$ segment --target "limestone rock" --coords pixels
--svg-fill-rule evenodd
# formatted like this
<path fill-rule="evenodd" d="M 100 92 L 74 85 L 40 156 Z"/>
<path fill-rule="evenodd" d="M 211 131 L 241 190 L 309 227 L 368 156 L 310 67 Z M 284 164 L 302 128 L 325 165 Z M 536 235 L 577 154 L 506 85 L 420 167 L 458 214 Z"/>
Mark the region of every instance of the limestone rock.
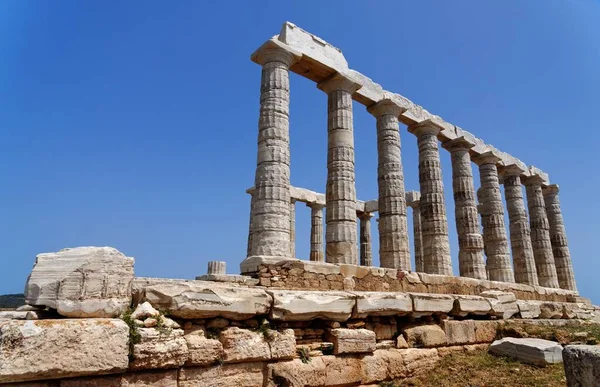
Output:
<path fill-rule="evenodd" d="M 600 347 L 588 345 L 570 345 L 565 347 L 562 354 L 564 361 L 564 365 L 567 382 L 567 387 L 594 387 L 600 385 Z"/>
<path fill-rule="evenodd" d="M 522 362 L 542 366 L 553 363 L 562 363 L 562 345 L 552 341 L 534 338 L 515 338 L 507 337 L 492 343 L 489 349 L 491 353 L 498 355 L 511 357 Z"/>
<path fill-rule="evenodd" d="M 361 363 L 360 359 L 352 357 L 323 356 L 322 358 L 326 369 L 326 375 L 325 386 L 345 385 L 349 385 L 360 382 L 362 378 Z"/>
<path fill-rule="evenodd" d="M 315 291 L 298 291 L 276 290 L 270 290 L 266 292 L 273 296 L 273 305 L 271 316 L 274 320 L 293 321 L 306 321 L 319 318 L 337 321 L 345 321 L 349 319 L 352 313 L 355 303 L 355 296 L 346 292 L 339 292 L 329 291 L 325 292 Z"/>
<path fill-rule="evenodd" d="M 351 292 L 357 297 L 356 302 L 356 318 L 364 318 L 368 316 L 395 316 L 409 314 L 412 310 L 412 300 L 408 293 L 390 292 Z"/>
<path fill-rule="evenodd" d="M 134 345 L 133 350 L 132 359 L 130 363 L 130 369 L 134 370 L 164 368 L 174 368 L 182 366 L 188 360 L 189 352 L 186 341 L 183 336 L 184 334 L 182 330 L 178 329 L 171 330 L 167 329 L 145 328 L 139 328 L 140 342 Z"/>
<path fill-rule="evenodd" d="M 517 303 L 519 310 L 520 317 L 524 319 L 534 319 L 539 317 L 541 313 L 540 305 L 538 301 L 517 300 Z"/>
<path fill-rule="evenodd" d="M 413 348 L 408 348 L 410 349 L 397 350 L 401 352 L 404 364 L 406 368 L 407 376 L 411 376 L 421 372 L 425 372 L 435 367 L 440 358 L 437 349 L 433 348 L 429 349 Z"/>
<path fill-rule="evenodd" d="M 336 355 L 346 353 L 359 353 L 372 352 L 375 350 L 376 342 L 376 337 L 375 332 L 365 329 L 353 329 L 337 328 L 329 331 L 328 338 L 334 345 L 334 349 L 333 353 Z"/>
<path fill-rule="evenodd" d="M 431 324 L 429 325 L 421 325 L 405 328 L 403 329 L 403 333 L 409 346 L 414 348 L 429 347 L 435 347 L 444 345 L 447 343 L 446 334 L 438 325 Z"/>
<path fill-rule="evenodd" d="M 205 366 L 218 362 L 223 356 L 223 346 L 219 340 L 211 339 L 206 338 L 202 330 L 198 330 L 187 334 L 184 337 L 187 343 L 189 355 L 186 365 L 190 366 L 194 365 Z"/>
<path fill-rule="evenodd" d="M 279 381 L 283 385 L 291 387 L 311 387 L 324 386 L 326 378 L 326 367 L 321 357 L 314 357 L 310 362 L 304 363 L 300 359 L 296 359 L 289 361 L 273 363 L 268 365 L 268 373 L 272 381 Z"/>
<path fill-rule="evenodd" d="M 519 313 L 519 308 L 514 293 L 491 290 L 489 291 L 481 292 L 480 296 L 487 298 L 490 302 L 492 307 L 492 314 L 507 320 L 516 314 Z"/>
<path fill-rule="evenodd" d="M 475 330 L 475 342 L 480 343 L 490 343 L 494 341 L 497 335 L 498 321 L 478 321 L 473 321 Z"/>
<path fill-rule="evenodd" d="M 28 311 L 14 311 L 10 310 L 12 311 L 0 311 L 0 320 L 26 320 L 27 318 Z"/>
<path fill-rule="evenodd" d="M 179 387 L 263 387 L 264 380 L 263 371 L 263 363 L 258 362 L 254 363 L 228 364 L 222 366 L 204 367 L 185 367 L 180 369 L 179 383 Z"/>
<path fill-rule="evenodd" d="M 448 345 L 458 345 L 471 344 L 476 342 L 475 328 L 475 324 L 473 320 L 455 321 L 457 320 L 445 320 L 442 322 L 442 326 L 445 332 Z"/>
<path fill-rule="evenodd" d="M 270 310 L 271 298 L 264 290 L 223 285 L 212 282 L 194 281 L 180 281 L 155 285 L 145 288 L 145 299 L 155 307 L 169 312 L 170 316 L 187 319 L 200 319 L 218 317 L 223 317 L 235 320 L 243 320 L 253 317 L 258 314 L 266 314 Z"/>
<path fill-rule="evenodd" d="M 448 313 L 453 309 L 454 303 L 454 299 L 451 295 L 420 293 L 410 293 L 413 303 L 413 316 L 418 317 L 436 314 Z"/>
<path fill-rule="evenodd" d="M 398 335 L 397 339 L 396 340 L 396 348 L 402 349 L 407 348 L 408 348 L 408 344 L 406 341 L 406 340 L 403 335 Z"/>
<path fill-rule="evenodd" d="M 491 311 L 491 303 L 485 297 L 469 295 L 455 295 L 454 306 L 451 312 L 452 315 L 460 317 L 465 317 L 469 315 L 488 315 Z"/>
<path fill-rule="evenodd" d="M 60 380 L 60 387 L 177 387 L 178 370 L 158 370 L 154 371 L 127 373 L 120 375 L 112 375 L 70 379 Z"/>
<path fill-rule="evenodd" d="M 230 327 L 221 332 L 219 339 L 223 345 L 224 353 L 224 362 L 227 363 L 262 361 L 268 360 L 271 358 L 269 345 L 262 333 L 234 327 Z"/>
<path fill-rule="evenodd" d="M 0 322 L 0 383 L 82 376 L 102 373 L 121 372 L 126 370 L 128 365 L 128 349 L 129 327 L 120 319 L 83 319 L 71 320 L 63 319 L 61 320 L 38 320 L 24 321 L 10 320 Z"/>
<path fill-rule="evenodd" d="M 133 258 L 127 257 L 117 250 L 110 247 L 78 247 L 62 250 L 55 253 L 46 253 L 37 255 L 35 265 L 27 281 L 25 292 L 26 302 L 31 305 L 46 306 L 55 309 L 63 316 L 80 318 L 93 317 L 116 317 L 129 307 L 131 300 L 131 283 L 133 279 Z"/>
<path fill-rule="evenodd" d="M 539 304 L 540 310 L 539 319 L 561 319 L 563 316 L 563 307 L 561 304 L 550 302 L 543 302 Z"/>
<path fill-rule="evenodd" d="M 134 311 L 131 315 L 132 318 L 135 319 L 143 320 L 150 317 L 158 317 L 160 314 L 160 312 L 153 308 L 151 304 L 149 302 L 145 302 L 139 305 L 138 305 Z"/>
<path fill-rule="evenodd" d="M 268 338 L 267 340 L 269 345 L 272 359 L 289 359 L 293 358 L 296 354 L 296 341 L 293 329 L 285 329 L 281 331 L 271 330 L 267 331 Z"/>

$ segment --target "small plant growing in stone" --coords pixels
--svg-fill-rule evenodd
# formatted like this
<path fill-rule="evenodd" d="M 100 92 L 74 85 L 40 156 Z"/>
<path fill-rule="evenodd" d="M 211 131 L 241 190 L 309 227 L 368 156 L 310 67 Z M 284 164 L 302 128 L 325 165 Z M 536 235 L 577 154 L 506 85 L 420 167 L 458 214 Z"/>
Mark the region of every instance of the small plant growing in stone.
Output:
<path fill-rule="evenodd" d="M 299 356 L 302 363 L 306 364 L 310 362 L 311 360 L 309 353 L 310 352 L 308 348 L 306 347 L 302 347 L 297 349 L 297 352 Z"/>
<path fill-rule="evenodd" d="M 139 343 L 141 341 L 141 337 L 138 326 L 136 325 L 135 321 L 132 317 L 133 309 L 129 308 L 121 315 L 121 319 L 126 323 L 129 328 L 129 343 L 128 341 L 129 349 L 129 356 L 133 358 L 133 351 L 134 345 Z"/>
<path fill-rule="evenodd" d="M 268 342 L 272 340 L 273 339 L 273 335 L 270 328 L 270 324 L 268 320 L 264 319 L 260 322 L 258 329 L 258 333 L 259 331 L 263 336 L 264 340 Z"/>
<path fill-rule="evenodd" d="M 206 338 L 211 339 L 218 339 L 220 334 L 220 332 L 218 329 L 214 328 L 207 328 L 205 334 Z"/>
<path fill-rule="evenodd" d="M 320 348 L 320 349 L 324 356 L 325 355 L 332 355 L 333 353 L 334 348 L 333 344 L 322 344 Z"/>
<path fill-rule="evenodd" d="M 394 382 L 392 381 L 383 381 L 379 383 L 379 387 L 394 387 Z"/>

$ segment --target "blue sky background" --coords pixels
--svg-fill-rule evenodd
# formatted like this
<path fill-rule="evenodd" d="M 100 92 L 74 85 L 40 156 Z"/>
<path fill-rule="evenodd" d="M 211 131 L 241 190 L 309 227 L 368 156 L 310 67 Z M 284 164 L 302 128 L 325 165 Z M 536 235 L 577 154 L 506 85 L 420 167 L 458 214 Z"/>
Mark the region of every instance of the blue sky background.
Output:
<path fill-rule="evenodd" d="M 207 260 L 226 260 L 230 273 L 237 273 L 246 251 L 249 205 L 245 189 L 253 185 L 256 152 L 260 67 L 249 60 L 250 54 L 289 20 L 342 49 L 350 66 L 499 148 L 545 170 L 561 188 L 560 196 L 580 293 L 600 303 L 598 242 L 600 235 L 599 123 L 600 89 L 600 2 L 592 0 L 468 1 L 353 1 L 167 2 L 152 1 L 104 2 L 3 0 L 0 5 L 0 294 L 21 292 L 37 253 L 84 245 L 110 245 L 136 258 L 135 275 L 186 278 L 205 273 Z M 291 122 L 292 184 L 323 192 L 326 178 L 326 97 L 311 81 L 291 75 Z M 355 102 L 355 130 L 357 190 L 360 199 L 377 198 L 375 119 Z M 407 190 L 418 189 L 416 139 L 402 127 L 401 132 Z M 458 270 L 449 153 L 441 151 L 455 274 Z M 297 205 L 297 253 L 302 259 L 309 256 L 310 209 Z"/>

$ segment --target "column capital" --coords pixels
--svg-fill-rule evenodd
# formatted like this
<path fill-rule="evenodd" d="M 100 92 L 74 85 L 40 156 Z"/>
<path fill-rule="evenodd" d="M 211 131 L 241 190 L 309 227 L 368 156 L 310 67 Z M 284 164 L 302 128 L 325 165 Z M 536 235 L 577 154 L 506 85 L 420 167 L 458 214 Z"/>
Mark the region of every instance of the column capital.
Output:
<path fill-rule="evenodd" d="M 336 73 L 328 77 L 322 81 L 317 84 L 318 88 L 328 94 L 336 90 L 341 90 L 346 91 L 352 94 L 354 93 L 362 87 L 362 85 L 356 81 L 353 77 L 349 75 L 336 72 Z"/>
<path fill-rule="evenodd" d="M 310 202 L 305 205 L 313 210 L 317 211 L 321 210 L 326 207 L 326 205 L 321 203 Z"/>
<path fill-rule="evenodd" d="M 252 197 L 253 196 L 255 191 L 255 187 L 254 186 L 249 188 L 245 191 L 248 195 L 249 193 Z"/>
<path fill-rule="evenodd" d="M 559 190 L 559 185 L 557 184 L 550 184 L 543 187 L 542 190 L 543 195 L 545 195 L 558 194 Z"/>
<path fill-rule="evenodd" d="M 415 208 L 419 206 L 421 195 L 419 191 L 409 191 L 405 193 L 405 200 L 408 206 L 412 207 L 410 208 Z"/>
<path fill-rule="evenodd" d="M 477 144 L 470 139 L 464 136 L 461 136 L 451 140 L 442 143 L 442 147 L 450 152 L 461 150 L 468 150 L 474 147 Z"/>
<path fill-rule="evenodd" d="M 428 133 L 434 134 L 437 136 L 445 128 L 437 122 L 432 119 L 428 119 L 421 122 L 408 126 L 408 131 L 413 134 L 417 136 Z"/>
<path fill-rule="evenodd" d="M 502 159 L 501 155 L 495 150 L 494 149 L 490 149 L 485 152 L 475 156 L 471 160 L 479 166 L 480 166 L 488 164 L 492 164 L 497 165 Z"/>
<path fill-rule="evenodd" d="M 498 167 L 498 172 L 499 176 L 504 178 L 506 177 L 519 176 L 519 177 L 523 175 L 527 172 L 527 169 L 517 164 L 511 164 L 509 165 L 503 165 Z"/>
<path fill-rule="evenodd" d="M 376 103 L 371 105 L 366 108 L 368 112 L 376 117 L 387 115 L 398 117 L 408 109 L 390 98 L 385 98 Z"/>
<path fill-rule="evenodd" d="M 374 215 L 373 213 L 369 212 L 359 212 L 361 213 L 357 213 L 357 217 L 362 220 L 370 220 Z"/>
<path fill-rule="evenodd" d="M 522 178 L 523 184 L 527 186 L 544 185 L 549 185 L 549 175 L 538 168 L 534 166 L 530 166 L 528 169 L 528 174 Z"/>
<path fill-rule="evenodd" d="M 255 51 L 251 54 L 251 60 L 260 65 L 264 65 L 270 62 L 280 62 L 285 64 L 289 67 L 294 63 L 301 59 L 302 55 L 300 52 L 275 38 L 272 38 L 267 41 Z"/>

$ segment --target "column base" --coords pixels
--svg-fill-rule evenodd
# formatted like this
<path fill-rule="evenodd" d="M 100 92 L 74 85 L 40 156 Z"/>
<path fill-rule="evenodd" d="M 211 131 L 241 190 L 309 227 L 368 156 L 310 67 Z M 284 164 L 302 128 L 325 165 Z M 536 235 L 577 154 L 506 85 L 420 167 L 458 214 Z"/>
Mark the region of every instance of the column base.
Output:
<path fill-rule="evenodd" d="M 255 273 L 259 271 L 261 265 L 269 265 L 282 264 L 287 261 L 294 262 L 300 261 L 299 259 L 290 257 L 272 256 L 264 256 L 260 255 L 258 256 L 252 256 L 248 257 L 241 262 L 240 267 L 240 272 L 242 275 Z"/>

